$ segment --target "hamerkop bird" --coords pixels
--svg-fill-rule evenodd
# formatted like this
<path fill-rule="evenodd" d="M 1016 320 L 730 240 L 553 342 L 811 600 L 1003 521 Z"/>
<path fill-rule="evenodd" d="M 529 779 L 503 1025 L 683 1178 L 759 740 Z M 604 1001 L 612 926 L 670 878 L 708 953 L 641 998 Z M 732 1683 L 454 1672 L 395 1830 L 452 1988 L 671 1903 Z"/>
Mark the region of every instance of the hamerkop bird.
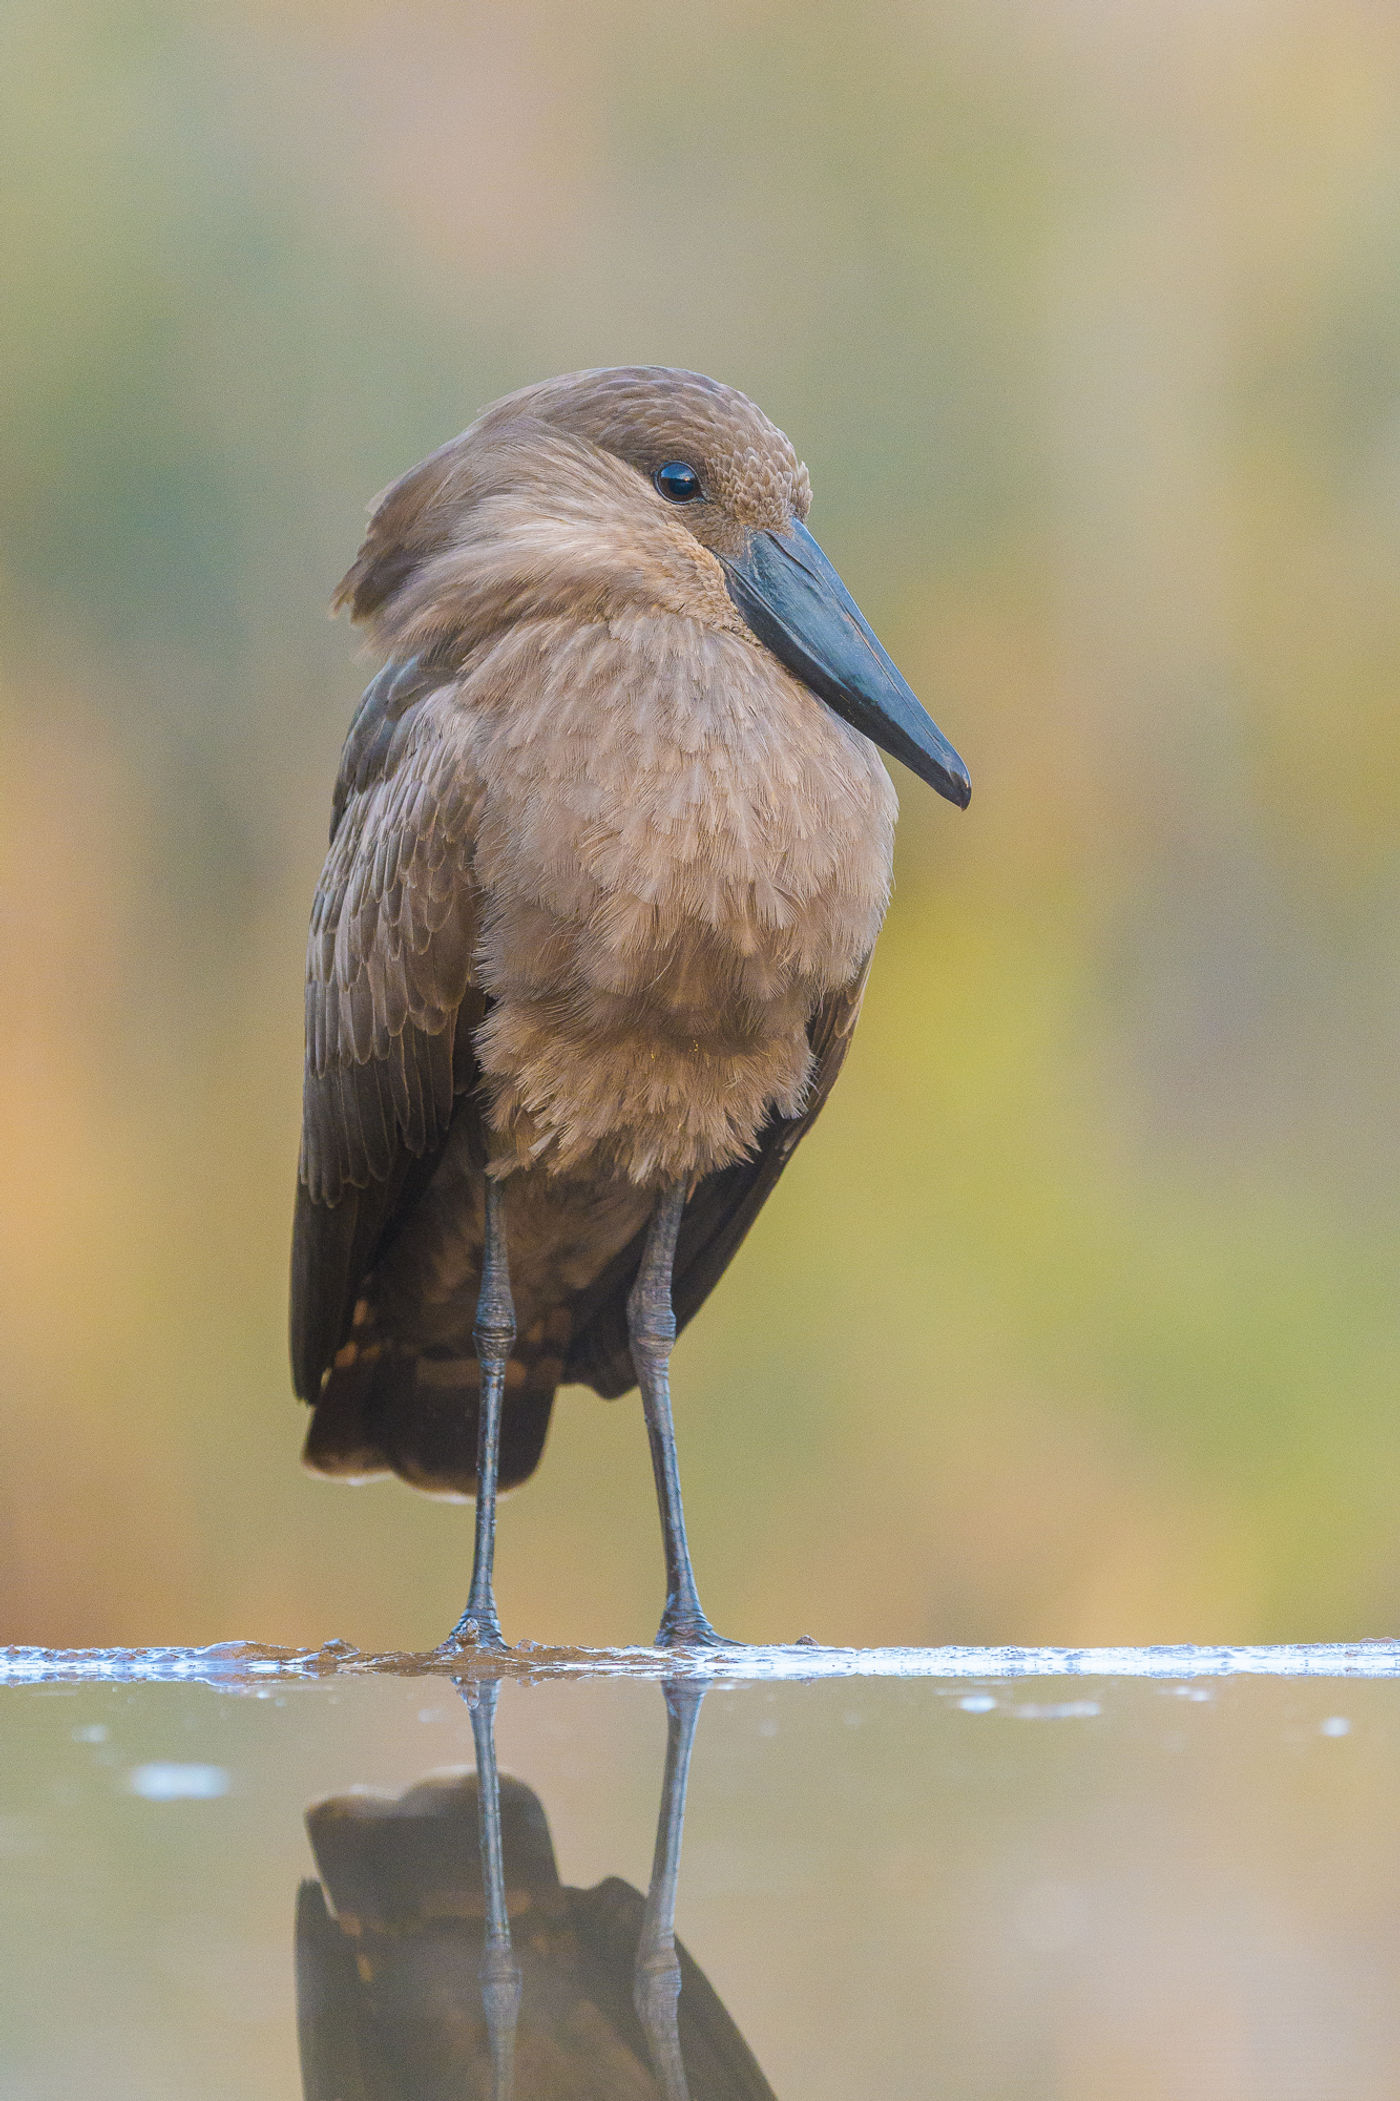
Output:
<path fill-rule="evenodd" d="M 663 1526 L 667 1585 L 661 1644 L 714 1643 L 691 1573 L 675 1453 L 667 1366 L 674 1338 L 717 1281 L 833 1084 L 852 1032 L 889 885 L 896 799 L 876 744 L 961 807 L 971 795 L 967 772 L 883 650 L 808 530 L 809 478 L 787 438 L 740 392 L 688 371 L 644 367 L 583 371 L 507 396 L 384 493 L 338 595 L 383 661 L 348 732 L 309 937 L 303 1140 L 293 1249 L 292 1343 L 296 1390 L 315 1407 L 304 1458 L 316 1471 L 357 1480 L 392 1470 L 426 1491 L 476 1497 L 476 1554 L 458 1641 L 501 1644 L 492 1580 L 496 1494 L 536 1469 L 558 1384 L 577 1380 L 610 1399 L 640 1383 Z"/>

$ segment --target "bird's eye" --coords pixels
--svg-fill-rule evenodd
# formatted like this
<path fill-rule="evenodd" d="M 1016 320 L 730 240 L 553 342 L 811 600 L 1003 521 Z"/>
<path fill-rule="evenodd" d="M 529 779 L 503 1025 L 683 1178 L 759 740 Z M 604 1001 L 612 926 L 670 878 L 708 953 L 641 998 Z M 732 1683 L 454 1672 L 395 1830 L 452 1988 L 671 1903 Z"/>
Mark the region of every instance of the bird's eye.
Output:
<path fill-rule="evenodd" d="M 673 503 L 687 503 L 701 496 L 700 478 L 691 466 L 681 461 L 671 461 L 659 467 L 652 478 L 660 494 Z"/>

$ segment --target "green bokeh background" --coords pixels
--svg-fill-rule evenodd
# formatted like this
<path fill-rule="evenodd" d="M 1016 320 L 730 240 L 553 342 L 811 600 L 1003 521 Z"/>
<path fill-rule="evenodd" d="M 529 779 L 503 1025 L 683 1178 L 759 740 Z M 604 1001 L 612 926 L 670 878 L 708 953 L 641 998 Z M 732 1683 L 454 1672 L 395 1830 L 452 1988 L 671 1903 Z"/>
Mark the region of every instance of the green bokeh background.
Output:
<path fill-rule="evenodd" d="M 303 1477 L 283 1351 L 286 1244 L 298 1116 L 301 950 L 338 747 L 364 674 L 322 611 L 376 490 L 503 390 L 572 366 L 645 360 L 693 365 L 743 386 L 790 432 L 813 472 L 816 531 L 975 776 L 965 819 L 904 777 L 897 892 L 851 1062 L 830 1108 L 677 1361 L 678 1418 L 697 1560 L 711 1616 L 736 1635 L 860 1642 L 1239 1640 L 1394 1633 L 1400 1618 L 1400 1102 L 1400 16 L 1378 0 L 752 0 L 651 8 L 609 3 L 9 0 L 0 37 L 0 1641 L 434 1640 L 461 1607 L 470 1548 L 466 1515 L 387 1484 L 352 1492 Z M 638 1406 L 567 1394 L 539 1477 L 504 1507 L 499 1588 L 510 1633 L 587 1641 L 645 1636 L 655 1624 L 661 1571 Z"/>

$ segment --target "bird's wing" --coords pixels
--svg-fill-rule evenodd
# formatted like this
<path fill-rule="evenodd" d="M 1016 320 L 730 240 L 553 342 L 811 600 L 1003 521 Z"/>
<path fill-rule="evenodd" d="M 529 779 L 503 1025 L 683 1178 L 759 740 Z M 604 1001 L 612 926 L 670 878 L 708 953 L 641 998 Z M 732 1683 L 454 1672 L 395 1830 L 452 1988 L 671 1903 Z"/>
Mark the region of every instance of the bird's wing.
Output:
<path fill-rule="evenodd" d="M 644 1895 L 619 1877 L 609 1877 L 590 1890 L 567 1889 L 568 1920 L 577 1941 L 579 1978 L 611 2031 L 643 2066 L 651 2061 L 651 2050 L 635 2006 L 636 1961 L 646 1905 Z M 775 2101 L 774 2093 L 743 2036 L 702 1970 L 678 1939 L 674 1946 L 680 1969 L 680 1989 L 674 2017 L 688 2095 L 695 2101 Z"/>
<path fill-rule="evenodd" d="M 298 1887 L 295 1917 L 295 1969 L 298 2039 L 304 2101 L 374 2101 L 366 2064 L 372 2068 L 377 2053 L 356 1961 L 356 1945 L 328 1910 L 322 1884 L 307 1879 Z"/>
<path fill-rule="evenodd" d="M 469 863 L 480 787 L 463 753 L 450 674 L 427 658 L 388 664 L 368 688 L 347 738 L 334 797 L 330 847 L 316 893 L 308 945 L 302 1147 L 294 1234 L 291 1315 L 293 1368 L 297 1392 L 311 1401 L 350 1324 L 356 1292 L 398 1210 L 424 1186 L 442 1150 L 456 1099 L 477 1083 L 470 1035 L 482 1011 L 472 980 L 478 900 Z"/>
<path fill-rule="evenodd" d="M 797 1117 L 770 1117 L 749 1158 L 702 1178 L 691 1195 L 680 1226 L 671 1292 L 678 1331 L 693 1317 L 721 1277 L 799 1143 L 820 1112 L 839 1073 L 858 1018 L 869 968 L 869 957 L 855 980 L 824 998 L 807 1026 L 813 1059 L 812 1079 L 803 1109 Z M 606 1399 L 620 1396 L 636 1384 L 627 1329 L 626 1300 L 641 1262 L 645 1232 L 635 1237 L 576 1304 L 573 1339 L 564 1378 L 590 1385 Z"/>

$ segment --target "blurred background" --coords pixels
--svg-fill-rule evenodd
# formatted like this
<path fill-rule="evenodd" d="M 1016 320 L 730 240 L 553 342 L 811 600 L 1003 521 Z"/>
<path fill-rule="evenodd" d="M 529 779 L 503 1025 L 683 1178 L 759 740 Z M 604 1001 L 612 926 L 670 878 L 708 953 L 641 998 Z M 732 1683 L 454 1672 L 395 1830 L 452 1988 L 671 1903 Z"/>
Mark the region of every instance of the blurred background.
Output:
<path fill-rule="evenodd" d="M 673 9 L 591 0 L 225 0 L 10 0 L 0 36 L 0 1642 L 434 1641 L 463 1604 L 471 1519 L 390 1483 L 351 1491 L 304 1477 L 285 1357 L 285 1275 L 299 1108 L 302 947 L 339 745 L 366 673 L 323 612 L 374 492 L 506 389 L 573 366 L 646 360 L 695 366 L 744 387 L 791 433 L 813 472 L 816 532 L 975 777 L 965 819 L 904 776 L 897 891 L 852 1058 L 831 1106 L 677 1360 L 678 1426 L 699 1574 L 711 1616 L 737 1636 L 864 1642 L 1330 1639 L 1400 1631 L 1400 709 L 1400 15 L 1376 0 L 707 0 Z M 499 1591 L 510 1634 L 599 1641 L 651 1634 L 661 1570 L 639 1407 L 565 1394 L 540 1476 L 504 1507 Z"/>

